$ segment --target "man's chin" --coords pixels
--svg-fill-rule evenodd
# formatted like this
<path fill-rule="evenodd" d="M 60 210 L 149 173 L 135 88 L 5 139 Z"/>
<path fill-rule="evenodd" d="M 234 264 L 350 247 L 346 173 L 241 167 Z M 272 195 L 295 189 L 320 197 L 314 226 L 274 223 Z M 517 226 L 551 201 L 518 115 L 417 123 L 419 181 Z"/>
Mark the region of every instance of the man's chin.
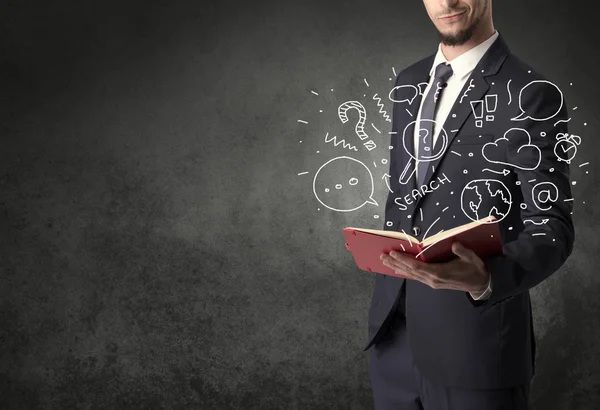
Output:
<path fill-rule="evenodd" d="M 445 45 L 450 46 L 459 46 L 464 44 L 471 39 L 472 35 L 472 30 L 461 30 L 460 32 L 454 33 L 443 33 L 439 32 L 440 41 Z"/>

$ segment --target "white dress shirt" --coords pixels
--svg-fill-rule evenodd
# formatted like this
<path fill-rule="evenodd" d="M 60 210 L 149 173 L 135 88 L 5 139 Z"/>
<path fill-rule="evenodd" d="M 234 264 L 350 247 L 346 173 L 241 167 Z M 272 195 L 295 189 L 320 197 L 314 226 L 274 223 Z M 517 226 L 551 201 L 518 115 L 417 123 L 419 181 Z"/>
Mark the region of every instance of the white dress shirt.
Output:
<path fill-rule="evenodd" d="M 480 60 L 499 35 L 497 30 L 493 35 L 483 42 L 450 61 L 446 59 L 442 51 L 440 44 L 432 66 L 430 72 L 430 79 L 428 84 L 424 91 L 417 117 L 416 124 L 420 123 L 421 114 L 423 103 L 428 92 L 433 85 L 435 69 L 439 64 L 444 62 L 451 65 L 453 73 L 447 81 L 447 85 L 443 90 L 437 102 L 436 112 L 434 116 L 432 148 L 434 147 L 441 127 L 444 123 L 460 93 L 471 73 Z M 487 288 L 483 294 L 476 298 L 471 294 L 474 300 L 484 300 L 490 297 L 492 289 L 491 276 L 490 276 Z M 418 158 L 419 138 L 419 127 L 415 125 L 414 140 L 415 158 Z M 416 165 L 415 176 L 418 181 L 418 168 Z"/>

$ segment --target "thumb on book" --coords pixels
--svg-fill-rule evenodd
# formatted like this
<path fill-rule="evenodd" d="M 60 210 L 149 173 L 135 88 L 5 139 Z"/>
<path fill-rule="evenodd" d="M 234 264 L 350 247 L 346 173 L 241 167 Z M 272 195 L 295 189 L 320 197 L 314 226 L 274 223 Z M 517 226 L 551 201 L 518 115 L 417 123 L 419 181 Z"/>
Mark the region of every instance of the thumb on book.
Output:
<path fill-rule="evenodd" d="M 466 260 L 470 262 L 473 251 L 463 246 L 460 242 L 456 241 L 452 243 L 452 252 L 458 256 L 460 258 Z"/>

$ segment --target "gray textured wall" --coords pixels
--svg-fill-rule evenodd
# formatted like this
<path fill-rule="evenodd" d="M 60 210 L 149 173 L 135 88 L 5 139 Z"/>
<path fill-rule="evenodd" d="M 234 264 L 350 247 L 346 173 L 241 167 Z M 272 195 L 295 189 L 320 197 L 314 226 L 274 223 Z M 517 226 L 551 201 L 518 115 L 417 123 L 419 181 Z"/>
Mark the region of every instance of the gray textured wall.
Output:
<path fill-rule="evenodd" d="M 339 232 L 346 225 L 381 227 L 386 190 L 379 180 L 374 197 L 381 206 L 366 206 L 353 213 L 336 213 L 321 207 L 312 194 L 312 175 L 321 164 L 342 151 L 323 141 L 326 132 L 344 132 L 334 110 L 344 100 L 389 92 L 392 73 L 435 51 L 437 39 L 420 1 L 272 1 L 234 2 L 108 1 L 24 1 L 5 3 L 0 14 L 0 118 L 2 146 L 0 150 L 0 409 L 149 409 L 370 409 L 372 404 L 366 352 L 367 313 L 374 275 L 356 269 Z M 515 53 L 560 85 L 573 112 L 570 131 L 584 139 L 572 169 L 577 237 L 574 253 L 560 271 L 532 291 L 538 343 L 538 370 L 532 394 L 536 410 L 597 409 L 600 405 L 600 317 L 597 233 L 598 80 L 597 23 L 583 2 L 510 1 L 495 4 L 495 24 Z M 385 143 L 361 159 L 380 160 Z M 390 123 L 374 120 L 384 134 Z"/>

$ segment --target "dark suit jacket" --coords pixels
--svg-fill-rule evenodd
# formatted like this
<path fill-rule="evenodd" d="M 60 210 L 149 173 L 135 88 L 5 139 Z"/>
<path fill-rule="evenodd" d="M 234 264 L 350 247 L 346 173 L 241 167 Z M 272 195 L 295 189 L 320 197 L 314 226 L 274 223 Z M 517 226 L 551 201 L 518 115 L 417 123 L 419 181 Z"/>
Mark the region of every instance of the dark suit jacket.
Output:
<path fill-rule="evenodd" d="M 483 258 L 491 274 L 493 290 L 488 301 L 474 301 L 468 292 L 432 288 L 418 281 L 377 274 L 368 321 L 369 342 L 365 350 L 386 337 L 389 319 L 400 300 L 401 290 L 406 292 L 405 314 L 409 341 L 417 368 L 430 380 L 444 385 L 474 388 L 502 388 L 528 383 L 535 372 L 535 343 L 529 290 L 547 278 L 563 264 L 572 251 L 574 230 L 570 213 L 572 209 L 571 195 L 568 163 L 557 159 L 554 150 L 557 133 L 567 133 L 567 123 L 556 121 L 568 118 L 567 108 L 560 93 L 547 84 L 534 93 L 524 92 L 520 98 L 520 90 L 533 80 L 546 79 L 511 53 L 500 35 L 479 62 L 456 101 L 443 127 L 448 134 L 448 147 L 440 158 L 431 162 L 425 183 L 436 180 L 437 189 L 423 196 L 412 195 L 416 182 L 399 183 L 399 176 L 410 157 L 403 146 L 403 130 L 416 118 L 422 95 L 411 103 L 394 103 L 390 158 L 390 192 L 386 205 L 386 220 L 394 224 L 383 229 L 408 232 L 421 240 L 427 229 L 431 226 L 428 236 L 471 221 L 461 206 L 461 192 L 469 182 L 478 179 L 494 179 L 493 188 L 503 183 L 512 196 L 510 210 L 506 209 L 506 194 L 480 195 L 479 217 L 485 217 L 494 206 L 506 215 L 499 223 L 504 255 Z M 432 55 L 399 72 L 395 85 L 416 85 L 429 81 L 429 72 L 435 56 Z M 497 107 L 482 127 L 477 127 L 470 101 L 483 100 L 485 95 L 497 95 Z M 544 121 L 511 121 L 521 113 L 520 105 L 534 118 L 543 119 L 563 102 L 558 115 Z M 559 195 L 555 202 L 544 202 L 548 195 L 539 193 L 541 188 L 549 188 L 548 184 L 534 187 L 541 182 L 551 182 L 557 189 L 550 187 L 551 195 Z M 512 131 L 509 139 L 497 141 L 513 127 L 528 131 L 531 141 L 529 145 L 524 131 Z M 483 154 L 483 145 L 496 141 L 496 145 Z M 413 202 L 409 205 L 403 200 L 394 200 L 408 196 Z M 406 141 L 412 150 L 412 135 Z M 451 183 L 441 183 L 439 179 L 448 179 Z M 438 136 L 436 147 L 444 140 Z"/>

